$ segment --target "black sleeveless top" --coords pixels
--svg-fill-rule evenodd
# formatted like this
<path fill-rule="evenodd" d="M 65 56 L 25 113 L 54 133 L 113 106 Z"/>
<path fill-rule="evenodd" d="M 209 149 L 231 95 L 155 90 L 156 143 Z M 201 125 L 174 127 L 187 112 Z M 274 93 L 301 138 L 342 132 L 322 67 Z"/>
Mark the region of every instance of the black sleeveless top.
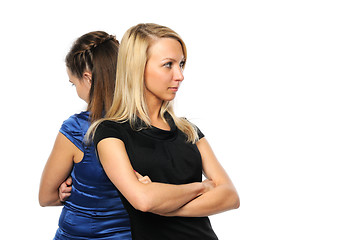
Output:
<path fill-rule="evenodd" d="M 202 163 L 201 156 L 196 145 L 191 143 L 186 142 L 186 135 L 177 128 L 172 118 L 168 115 L 168 120 L 171 130 L 167 131 L 154 127 L 137 131 L 132 129 L 128 122 L 123 123 L 119 123 L 111 121 L 105 121 L 100 124 L 95 132 L 94 141 L 95 147 L 103 139 L 112 137 L 120 139 L 124 144 L 131 163 L 134 169 L 144 176 L 147 175 L 154 182 L 174 184 L 184 184 L 202 181 Z M 150 213 L 146 213 L 136 210 L 126 199 L 122 194 L 120 194 L 124 205 L 130 217 L 132 238 L 134 240 L 193 240 L 211 240 L 218 239 L 212 228 L 208 217 L 166 217 Z M 205 136 L 198 130 L 199 139 Z"/>

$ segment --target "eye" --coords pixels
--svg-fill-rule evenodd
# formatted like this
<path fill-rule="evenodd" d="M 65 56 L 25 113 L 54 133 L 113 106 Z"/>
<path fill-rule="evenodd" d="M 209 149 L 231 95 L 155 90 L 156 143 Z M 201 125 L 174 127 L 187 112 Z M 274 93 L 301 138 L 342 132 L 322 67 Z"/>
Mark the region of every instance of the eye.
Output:
<path fill-rule="evenodd" d="M 171 68 L 173 63 L 172 62 L 168 62 L 166 63 L 162 66 L 169 68 Z"/>
<path fill-rule="evenodd" d="M 185 63 L 185 61 L 181 61 L 179 65 L 181 69 L 184 69 Z"/>

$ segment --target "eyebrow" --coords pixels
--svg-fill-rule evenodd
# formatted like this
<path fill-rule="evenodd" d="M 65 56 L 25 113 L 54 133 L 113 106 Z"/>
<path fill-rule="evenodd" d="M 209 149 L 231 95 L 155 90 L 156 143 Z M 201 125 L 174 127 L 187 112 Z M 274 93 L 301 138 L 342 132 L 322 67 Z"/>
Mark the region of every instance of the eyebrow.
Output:
<path fill-rule="evenodd" d="M 173 58 L 165 58 L 161 61 L 170 60 L 176 62 L 178 62 Z M 185 59 L 186 58 L 182 57 L 181 61 L 185 61 Z"/>

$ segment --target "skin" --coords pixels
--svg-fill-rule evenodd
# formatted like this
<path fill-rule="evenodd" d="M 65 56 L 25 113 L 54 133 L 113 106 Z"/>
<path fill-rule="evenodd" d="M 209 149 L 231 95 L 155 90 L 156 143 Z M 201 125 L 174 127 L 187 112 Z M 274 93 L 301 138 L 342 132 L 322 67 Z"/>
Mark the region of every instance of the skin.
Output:
<path fill-rule="evenodd" d="M 162 38 L 152 44 L 149 50 L 150 56 L 146 65 L 144 78 L 145 86 L 145 96 L 152 124 L 159 124 L 169 130 L 169 126 L 166 126 L 163 120 L 161 120 L 159 113 L 163 101 L 170 101 L 174 99 L 181 84 L 184 79 L 183 72 L 183 67 L 185 62 L 181 45 L 178 41 L 168 38 Z"/>
<path fill-rule="evenodd" d="M 106 138 L 99 142 L 97 146 L 100 160 L 105 171 L 110 179 L 113 183 L 136 209 L 147 212 L 151 212 L 166 216 L 188 216 L 186 217 L 206 216 L 239 207 L 239 197 L 230 179 L 216 158 L 210 146 L 204 137 L 196 143 L 202 157 L 203 170 L 208 179 L 202 183 L 193 183 L 179 186 L 155 183 L 151 182 L 147 184 L 140 183 L 134 174 L 123 141 L 113 138 Z M 163 101 L 169 101 L 174 99 L 177 91 L 181 83 L 184 79 L 183 74 L 184 57 L 181 45 L 178 41 L 170 38 L 161 38 L 152 43 L 149 50 L 150 55 L 145 70 L 145 96 L 152 125 L 160 129 L 169 130 L 170 126 L 160 118 L 160 109 Z"/>
<path fill-rule="evenodd" d="M 44 168 L 40 184 L 39 193 L 39 202 L 41 206 L 59 206 L 70 196 L 71 186 L 71 178 L 68 178 L 72 169 L 74 163 L 80 162 L 83 158 L 83 152 L 79 149 L 67 138 L 63 134 L 59 132 L 56 138 L 52 151 Z M 80 98 L 88 103 L 89 97 L 88 99 L 91 83 L 91 72 L 84 72 L 82 79 L 75 77 L 67 68 L 67 72 L 69 77 L 69 82 L 73 84 L 76 88 L 77 93 Z"/>
<path fill-rule="evenodd" d="M 77 78 L 75 75 L 73 75 L 69 69 L 67 69 L 67 73 L 69 78 L 69 82 L 76 88 L 76 91 L 79 97 L 87 103 L 89 103 L 89 94 L 91 87 L 91 79 L 92 77 L 91 72 L 87 71 L 84 72 L 82 76 L 82 79 Z"/>
<path fill-rule="evenodd" d="M 40 184 L 39 193 L 39 202 L 41 206 L 59 206 L 70 196 L 72 179 L 68 177 L 70 174 L 74 163 L 78 163 L 83 159 L 84 153 L 79 149 L 67 138 L 63 134 L 59 132 L 55 141 L 53 149 L 44 168 Z M 155 210 L 153 211 L 168 212 L 173 211 L 198 196 L 210 190 L 214 185 L 212 181 L 207 180 L 201 183 L 193 183 L 185 185 L 173 185 L 156 183 L 152 183 L 148 176 L 144 177 L 134 171 L 130 165 L 129 159 L 123 158 L 127 160 L 126 179 L 134 180 L 139 188 L 143 189 L 141 199 L 147 199 L 147 196 L 154 196 L 153 199 L 158 199 L 152 203 L 150 210 L 143 200 L 139 208 L 144 211 Z M 90 98 L 88 98 L 91 85 L 91 72 L 85 72 L 81 79 L 77 79 L 68 69 L 69 82 L 73 84 L 76 88 L 77 93 L 80 98 L 88 103 Z M 123 149 L 125 153 L 124 143 L 121 148 L 117 144 L 123 143 L 115 143 L 117 145 L 109 144 L 110 149 L 105 150 L 106 153 L 112 153 L 113 149 Z M 111 163 L 105 166 L 112 168 L 117 168 L 118 162 L 111 161 Z M 112 171 L 108 169 L 106 172 L 111 174 Z M 175 207 L 170 206 L 176 202 Z M 166 198 L 160 198 L 163 194 Z M 135 186 L 134 183 L 128 186 Z M 103 157 L 102 158 L 107 159 L 110 157 Z M 126 180 L 124 183 L 128 183 Z"/>
<path fill-rule="evenodd" d="M 167 216 L 199 217 L 208 216 L 229 210 L 239 208 L 240 202 L 238 195 L 234 186 L 224 169 L 218 161 L 209 144 L 205 138 L 203 138 L 196 144 L 201 154 L 204 174 L 214 182 L 215 186 L 212 190 L 207 192 L 173 212 L 164 214 L 162 215 Z"/>
<path fill-rule="evenodd" d="M 61 202 L 65 202 L 70 196 L 71 195 L 71 191 L 72 187 L 71 188 L 72 182 L 72 178 L 69 176 L 66 181 L 61 184 L 59 188 L 59 199 Z"/>

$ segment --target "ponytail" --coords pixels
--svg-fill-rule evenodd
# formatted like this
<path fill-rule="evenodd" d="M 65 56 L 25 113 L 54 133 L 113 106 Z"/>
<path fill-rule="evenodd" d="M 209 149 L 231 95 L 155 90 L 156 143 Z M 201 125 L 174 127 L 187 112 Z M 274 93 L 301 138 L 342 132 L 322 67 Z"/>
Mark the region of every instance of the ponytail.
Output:
<path fill-rule="evenodd" d="M 65 59 L 66 65 L 72 74 L 81 80 L 84 72 L 89 70 L 92 74 L 92 82 L 89 94 L 89 102 L 87 110 L 90 112 L 90 119 L 92 123 L 103 116 L 105 112 L 109 109 L 113 98 L 115 82 L 117 56 L 119 43 L 114 36 L 110 35 L 105 32 L 97 31 L 85 34 L 76 40 Z"/>

